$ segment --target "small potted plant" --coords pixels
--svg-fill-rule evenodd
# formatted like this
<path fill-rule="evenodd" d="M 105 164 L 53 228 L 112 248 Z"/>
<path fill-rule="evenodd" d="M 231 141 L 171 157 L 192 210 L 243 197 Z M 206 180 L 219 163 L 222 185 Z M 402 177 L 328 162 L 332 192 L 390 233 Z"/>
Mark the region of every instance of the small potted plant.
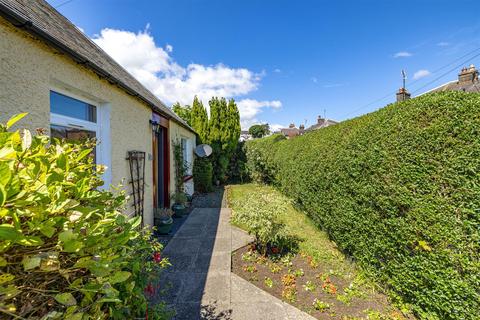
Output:
<path fill-rule="evenodd" d="M 187 192 L 183 193 L 185 194 L 186 200 L 186 206 L 187 208 L 191 207 L 193 199 L 193 196 L 187 193 Z"/>
<path fill-rule="evenodd" d="M 183 157 L 183 151 L 182 146 L 180 140 L 175 140 L 173 144 L 174 163 L 175 175 L 174 173 L 175 185 L 175 192 L 171 197 L 173 203 L 172 208 L 174 212 L 174 217 L 181 217 L 187 214 L 186 204 L 188 200 L 185 192 L 184 181 L 186 175 L 188 171 L 188 164 Z"/>
<path fill-rule="evenodd" d="M 173 202 L 172 209 L 174 212 L 174 216 L 177 217 L 182 217 L 187 214 L 186 206 L 185 205 L 187 201 L 187 198 L 184 192 L 177 192 L 173 194 L 172 199 Z"/>
<path fill-rule="evenodd" d="M 169 234 L 171 230 L 173 225 L 173 220 L 172 218 L 173 212 L 171 209 L 167 208 L 162 209 L 158 208 L 156 208 L 154 212 L 154 224 L 156 228 L 158 234 L 164 235 Z"/>

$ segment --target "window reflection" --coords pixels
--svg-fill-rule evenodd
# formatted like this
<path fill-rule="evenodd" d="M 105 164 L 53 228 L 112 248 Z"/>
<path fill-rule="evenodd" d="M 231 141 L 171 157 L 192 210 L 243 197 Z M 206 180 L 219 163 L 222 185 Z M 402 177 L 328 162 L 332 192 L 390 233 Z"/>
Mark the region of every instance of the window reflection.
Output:
<path fill-rule="evenodd" d="M 96 123 L 97 122 L 96 115 L 96 107 L 87 103 L 64 95 L 50 90 L 50 99 L 51 113 L 58 114 L 74 118 Z"/>
<path fill-rule="evenodd" d="M 53 138 L 64 139 L 69 142 L 76 143 L 81 143 L 87 140 L 96 138 L 96 134 L 94 131 L 90 131 L 80 128 L 67 127 L 67 126 L 54 125 L 52 124 L 50 128 L 51 130 L 51 137 Z M 95 147 L 91 156 L 93 156 L 94 163 L 96 163 L 96 156 L 95 158 L 96 151 Z"/>

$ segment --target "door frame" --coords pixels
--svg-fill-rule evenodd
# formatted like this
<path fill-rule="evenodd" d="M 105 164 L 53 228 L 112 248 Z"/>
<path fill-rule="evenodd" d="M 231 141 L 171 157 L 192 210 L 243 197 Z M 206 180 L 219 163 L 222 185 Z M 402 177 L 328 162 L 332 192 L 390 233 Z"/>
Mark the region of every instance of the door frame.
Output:
<path fill-rule="evenodd" d="M 164 150 L 163 156 L 164 168 L 164 182 L 163 180 L 164 197 L 165 201 L 164 206 L 168 208 L 170 205 L 170 192 L 169 188 L 170 182 L 170 154 L 169 131 L 169 123 L 168 119 L 164 117 L 157 113 L 153 112 L 151 121 L 158 123 L 160 127 L 164 130 L 163 140 Z M 153 159 L 152 164 L 153 168 L 153 200 L 154 208 L 158 208 L 158 183 L 159 185 L 157 167 L 158 169 L 158 152 L 157 148 L 158 144 L 157 138 L 157 134 L 152 130 L 152 149 Z"/>

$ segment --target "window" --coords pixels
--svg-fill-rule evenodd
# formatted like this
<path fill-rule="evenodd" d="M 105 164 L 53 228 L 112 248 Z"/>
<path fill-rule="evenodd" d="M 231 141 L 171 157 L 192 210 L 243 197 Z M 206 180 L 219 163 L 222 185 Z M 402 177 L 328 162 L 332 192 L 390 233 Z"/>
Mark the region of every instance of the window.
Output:
<path fill-rule="evenodd" d="M 181 138 L 181 143 L 183 160 L 187 167 L 187 173 L 190 174 L 191 174 L 191 160 L 189 156 L 189 140 L 185 138 Z"/>
<path fill-rule="evenodd" d="M 97 138 L 99 129 L 97 123 L 97 111 L 95 106 L 53 91 L 50 91 L 50 98 L 51 122 L 51 136 L 57 138 L 63 138 L 73 142 L 86 140 L 88 138 Z"/>
<path fill-rule="evenodd" d="M 51 113 L 66 116 L 73 118 L 87 121 L 96 123 L 97 121 L 96 107 L 90 104 L 67 96 L 56 92 L 51 90 L 50 97 Z"/>
<path fill-rule="evenodd" d="M 105 104 L 100 107 L 91 102 L 87 102 L 56 91 L 50 91 L 50 122 L 51 136 L 56 138 L 65 139 L 73 142 L 96 138 L 99 142 L 93 153 L 95 163 L 103 164 L 110 168 L 110 133 L 109 114 L 110 106 Z M 111 170 L 107 169 L 103 177 L 105 184 L 107 188 L 111 182 Z"/>

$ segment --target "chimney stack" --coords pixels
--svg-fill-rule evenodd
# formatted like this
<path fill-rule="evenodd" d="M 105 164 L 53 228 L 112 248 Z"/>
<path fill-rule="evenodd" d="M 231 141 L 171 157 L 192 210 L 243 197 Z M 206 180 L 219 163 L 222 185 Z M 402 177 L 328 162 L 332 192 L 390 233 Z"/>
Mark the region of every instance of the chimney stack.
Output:
<path fill-rule="evenodd" d="M 479 78 L 479 72 L 472 63 L 468 68 L 466 67 L 462 68 L 462 69 L 458 76 L 458 80 L 459 84 L 465 84 L 470 83 L 477 82 Z"/>
<path fill-rule="evenodd" d="M 299 127 L 300 131 L 304 131 L 305 129 L 304 123 L 303 125 L 302 123 Z"/>
<path fill-rule="evenodd" d="M 295 124 L 293 123 L 292 122 L 289 126 L 289 128 L 295 128 Z"/>
<path fill-rule="evenodd" d="M 397 102 L 405 101 L 409 99 L 410 99 L 411 95 L 406 89 L 402 87 L 402 88 L 398 89 L 400 90 L 396 93 L 396 98 Z"/>
<path fill-rule="evenodd" d="M 318 116 L 317 120 L 317 124 L 318 124 L 322 125 L 325 121 L 324 117 L 323 119 L 322 116 Z"/>

